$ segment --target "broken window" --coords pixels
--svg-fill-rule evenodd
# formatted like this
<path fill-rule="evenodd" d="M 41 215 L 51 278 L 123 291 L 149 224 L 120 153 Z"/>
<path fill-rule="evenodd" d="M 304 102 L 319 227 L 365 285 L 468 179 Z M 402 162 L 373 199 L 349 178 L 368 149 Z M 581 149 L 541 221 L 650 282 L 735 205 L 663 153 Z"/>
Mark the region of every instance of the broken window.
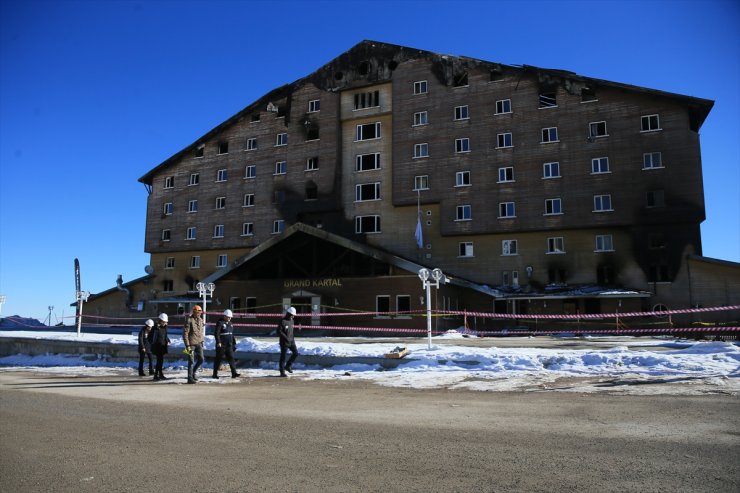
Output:
<path fill-rule="evenodd" d="M 195 156 L 196 158 L 200 158 L 204 157 L 204 150 L 205 146 L 203 145 L 199 145 L 195 150 Z"/>
<path fill-rule="evenodd" d="M 318 140 L 319 138 L 319 128 L 317 125 L 313 125 L 307 128 L 306 139 L 308 141 L 314 140 Z"/>
<path fill-rule="evenodd" d="M 370 215 L 368 216 L 357 216 L 355 219 L 355 231 L 357 234 L 368 233 L 378 233 L 381 231 L 380 226 L 380 216 L 376 215 Z"/>
<path fill-rule="evenodd" d="M 380 200 L 380 182 L 375 183 L 361 184 L 356 185 L 356 201 L 363 201 Z"/>
<path fill-rule="evenodd" d="M 376 139 L 380 138 L 381 134 L 381 125 L 380 121 L 375 123 L 372 123 L 360 125 L 357 125 L 356 138 L 357 141 L 366 140 Z"/>
<path fill-rule="evenodd" d="M 228 142 L 226 141 L 222 141 L 218 143 L 218 153 L 219 155 L 228 153 Z"/>
<path fill-rule="evenodd" d="M 318 188 L 317 186 L 314 182 L 310 181 L 306 183 L 305 190 L 305 199 L 308 200 L 316 200 L 318 197 Z"/>
<path fill-rule="evenodd" d="M 493 82 L 503 80 L 503 72 L 499 69 L 492 69 L 490 72 L 490 81 Z"/>
<path fill-rule="evenodd" d="M 256 113 L 251 115 L 251 122 L 259 122 L 260 120 L 260 114 L 258 113 Z"/>
<path fill-rule="evenodd" d="M 380 153 L 374 153 L 370 154 L 361 154 L 356 156 L 356 171 L 367 171 L 371 170 L 380 169 Z"/>
<path fill-rule="evenodd" d="M 665 194 L 664 190 L 652 190 L 647 192 L 646 201 L 646 207 L 650 208 L 663 207 L 665 206 Z"/>
<path fill-rule="evenodd" d="M 598 122 L 593 122 L 589 123 L 589 137 L 594 138 L 602 137 L 607 136 L 607 127 L 605 121 L 600 121 Z"/>
<path fill-rule="evenodd" d="M 552 92 L 546 92 L 540 93 L 539 98 L 539 108 L 557 107 L 556 92 Z"/>
<path fill-rule="evenodd" d="M 468 74 L 467 72 L 463 72 L 456 75 L 455 74 L 454 81 L 454 87 L 459 87 L 468 86 Z"/>
<path fill-rule="evenodd" d="M 354 95 L 354 108 L 355 110 L 380 106 L 379 97 L 379 91 L 375 90 L 370 92 L 358 93 Z"/>
<path fill-rule="evenodd" d="M 596 94 L 594 89 L 590 87 L 585 87 L 581 89 L 581 102 L 586 102 L 597 101 L 597 99 Z"/>

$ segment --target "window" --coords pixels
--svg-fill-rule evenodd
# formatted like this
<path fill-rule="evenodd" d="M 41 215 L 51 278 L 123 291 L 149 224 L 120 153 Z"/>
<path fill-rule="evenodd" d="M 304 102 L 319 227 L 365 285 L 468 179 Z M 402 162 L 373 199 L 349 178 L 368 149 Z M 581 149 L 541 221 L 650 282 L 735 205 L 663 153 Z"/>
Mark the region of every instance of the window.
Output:
<path fill-rule="evenodd" d="M 318 125 L 312 125 L 307 127 L 306 141 L 317 140 L 321 139 L 320 138 L 319 129 Z"/>
<path fill-rule="evenodd" d="M 199 145 L 195 150 L 195 158 L 200 158 L 204 157 L 204 150 L 205 146 L 203 145 Z"/>
<path fill-rule="evenodd" d="M 512 107 L 510 98 L 509 99 L 501 100 L 496 101 L 495 114 L 503 114 L 512 112 Z"/>
<path fill-rule="evenodd" d="M 470 205 L 461 205 L 456 207 L 456 221 L 468 221 L 472 219 L 472 211 Z"/>
<path fill-rule="evenodd" d="M 355 217 L 355 233 L 359 234 L 368 233 L 377 233 L 381 232 L 380 225 L 380 216 L 376 215 L 369 215 L 367 216 L 359 216 Z"/>
<path fill-rule="evenodd" d="M 248 314 L 255 314 L 256 312 L 257 305 L 257 301 L 256 297 L 247 297 L 246 300 L 245 312 Z M 252 315 L 247 315 L 248 318 L 253 318 L 256 316 Z"/>
<path fill-rule="evenodd" d="M 605 252 L 614 250 L 613 245 L 613 239 L 612 235 L 596 235 L 595 240 L 596 244 L 595 249 L 596 252 Z"/>
<path fill-rule="evenodd" d="M 317 157 L 311 157 L 306 160 L 305 172 L 306 171 L 314 171 L 319 169 L 319 158 Z"/>
<path fill-rule="evenodd" d="M 462 138 L 460 139 L 456 139 L 455 142 L 455 152 L 458 153 L 463 153 L 470 152 L 470 145 L 469 138 Z"/>
<path fill-rule="evenodd" d="M 175 265 L 175 258 L 173 257 L 167 257 L 165 263 L 165 269 L 174 269 Z"/>
<path fill-rule="evenodd" d="M 362 184 L 356 185 L 356 201 L 363 201 L 380 200 L 380 182 L 374 183 Z"/>
<path fill-rule="evenodd" d="M 557 178 L 561 177 L 560 170 L 559 162 L 550 162 L 543 164 L 543 179 Z"/>
<path fill-rule="evenodd" d="M 666 246 L 666 242 L 665 235 L 660 232 L 656 233 L 650 233 L 648 236 L 648 248 L 652 250 L 659 249 L 664 249 Z"/>
<path fill-rule="evenodd" d="M 513 147 L 513 141 L 511 133 L 503 133 L 497 135 L 497 148 L 504 148 Z"/>
<path fill-rule="evenodd" d="M 273 226 L 272 233 L 274 234 L 278 234 L 283 232 L 284 230 L 284 224 L 285 226 L 284 220 L 276 220 L 273 222 Z"/>
<path fill-rule="evenodd" d="M 498 169 L 498 183 L 509 182 L 514 182 L 514 167 L 503 167 Z"/>
<path fill-rule="evenodd" d="M 189 201 L 188 206 L 188 212 L 190 213 L 194 213 L 198 212 L 198 199 L 194 199 Z"/>
<path fill-rule="evenodd" d="M 246 222 L 248 223 L 243 223 L 242 232 L 242 236 L 253 236 L 254 232 L 254 224 L 250 222 Z"/>
<path fill-rule="evenodd" d="M 413 92 L 415 95 L 422 94 L 426 94 L 428 91 L 427 81 L 425 80 L 423 81 L 418 81 L 414 82 L 413 87 Z"/>
<path fill-rule="evenodd" d="M 215 225 L 214 228 L 213 237 L 216 238 L 223 238 L 224 236 L 224 225 Z"/>
<path fill-rule="evenodd" d="M 647 201 L 646 206 L 649 208 L 665 207 L 665 195 L 664 190 L 653 190 L 647 192 Z"/>
<path fill-rule="evenodd" d="M 285 202 L 286 194 L 287 193 L 283 190 L 277 190 L 273 191 L 273 203 L 276 204 L 281 204 Z"/>
<path fill-rule="evenodd" d="M 563 237 L 551 237 L 547 239 L 547 254 L 558 254 L 565 253 L 564 246 L 564 241 Z"/>
<path fill-rule="evenodd" d="M 190 268 L 193 269 L 200 268 L 200 263 L 201 257 L 199 256 L 192 256 L 190 262 Z"/>
<path fill-rule="evenodd" d="M 387 316 L 390 311 L 390 296 L 386 295 L 377 295 L 376 298 L 376 316 Z"/>
<path fill-rule="evenodd" d="M 286 133 L 280 133 L 276 135 L 276 141 L 275 146 L 286 146 L 288 143 L 288 134 Z"/>
<path fill-rule="evenodd" d="M 373 153 L 371 154 L 361 154 L 356 156 L 356 171 L 366 171 L 378 169 L 380 168 L 380 153 Z"/>
<path fill-rule="evenodd" d="M 471 185 L 470 171 L 461 171 L 456 173 L 456 178 L 455 185 L 456 187 L 469 186 Z"/>
<path fill-rule="evenodd" d="M 173 203 L 169 202 L 164 204 L 164 208 L 163 213 L 165 215 L 171 215 L 173 212 Z"/>
<path fill-rule="evenodd" d="M 469 119 L 469 109 L 468 105 L 462 105 L 464 106 L 459 106 L 455 107 L 454 112 L 454 119 L 457 120 L 464 120 Z"/>
<path fill-rule="evenodd" d="M 662 162 L 662 156 L 661 152 L 652 152 L 643 154 L 643 169 L 650 169 L 661 168 L 663 167 Z"/>
<path fill-rule="evenodd" d="M 556 92 L 546 92 L 539 95 L 539 108 L 557 107 Z"/>
<path fill-rule="evenodd" d="M 197 231 L 196 227 L 188 227 L 187 229 L 186 236 L 186 240 L 195 240 L 197 237 Z"/>
<path fill-rule="evenodd" d="M 357 125 L 356 130 L 356 141 L 368 140 L 377 139 L 381 137 L 381 122 L 376 122 L 374 123 L 365 124 L 361 125 Z"/>
<path fill-rule="evenodd" d="M 515 217 L 515 202 L 503 202 L 499 204 L 499 218 L 510 218 Z"/>
<path fill-rule="evenodd" d="M 416 126 L 427 125 L 428 123 L 428 115 L 427 111 L 424 111 L 420 112 L 414 113 L 414 121 L 413 125 Z"/>
<path fill-rule="evenodd" d="M 286 174 L 287 170 L 287 162 L 285 161 L 279 161 L 274 164 L 276 165 L 275 166 L 274 175 L 281 175 Z"/>
<path fill-rule="evenodd" d="M 226 169 L 221 169 L 217 171 L 217 176 L 216 181 L 219 182 L 223 182 L 227 181 L 227 176 L 228 174 Z"/>
<path fill-rule="evenodd" d="M 609 165 L 609 161 L 607 157 L 596 158 L 592 159 L 592 174 L 608 173 L 610 172 Z"/>
<path fill-rule="evenodd" d="M 507 256 L 518 255 L 518 247 L 517 240 L 502 240 L 502 255 Z"/>
<path fill-rule="evenodd" d="M 547 128 L 542 128 L 542 138 L 541 143 L 545 143 L 558 142 L 557 127 L 551 127 Z"/>
<path fill-rule="evenodd" d="M 589 123 L 589 137 L 594 138 L 604 137 L 608 135 L 607 132 L 606 121 L 600 121 L 598 122 L 593 122 Z"/>
<path fill-rule="evenodd" d="M 416 158 L 429 157 L 428 147 L 428 143 L 422 143 L 420 144 L 416 144 L 414 145 L 414 149 L 413 158 Z"/>
<path fill-rule="evenodd" d="M 224 209 L 226 204 L 226 197 L 217 197 L 216 200 L 215 208 L 218 209 Z"/>
<path fill-rule="evenodd" d="M 594 212 L 598 212 L 609 211 L 613 210 L 611 202 L 611 195 L 594 195 Z"/>
<path fill-rule="evenodd" d="M 428 179 L 428 175 L 419 175 L 414 177 L 414 186 L 413 190 L 415 191 L 420 190 L 428 190 L 429 188 Z"/>
<path fill-rule="evenodd" d="M 245 179 L 254 179 L 256 176 L 256 165 L 247 165 L 245 169 Z"/>
<path fill-rule="evenodd" d="M 308 181 L 305 185 L 305 200 L 314 200 L 318 199 L 318 186 L 312 181 Z"/>
<path fill-rule="evenodd" d="M 651 115 L 641 116 L 641 131 L 644 132 L 654 131 L 661 130 L 660 125 L 659 119 L 659 115 L 655 114 Z"/>
<path fill-rule="evenodd" d="M 396 312 L 404 315 L 410 311 L 410 295 L 396 295 Z"/>
<path fill-rule="evenodd" d="M 545 199 L 545 215 L 551 215 L 562 214 L 561 202 L 561 198 L 555 198 L 551 199 Z"/>
<path fill-rule="evenodd" d="M 165 292 L 173 292 L 174 290 L 174 281 L 172 280 L 164 280 L 163 282 L 163 286 L 162 291 Z"/>
<path fill-rule="evenodd" d="M 320 100 L 312 100 L 308 102 L 308 112 L 311 113 L 320 111 Z"/>
<path fill-rule="evenodd" d="M 228 142 L 226 141 L 222 141 L 218 143 L 218 153 L 219 155 L 228 154 Z"/>
<path fill-rule="evenodd" d="M 244 194 L 243 203 L 243 207 L 253 207 L 255 204 L 255 195 L 252 193 L 246 193 L 248 194 Z"/>
<path fill-rule="evenodd" d="M 257 140 L 256 136 L 251 138 L 247 138 L 246 143 L 246 150 L 249 151 L 256 150 L 257 148 Z"/>
<path fill-rule="evenodd" d="M 380 106 L 379 97 L 379 91 L 374 91 L 362 93 L 358 93 L 354 95 L 354 109 L 356 110 Z"/>
<path fill-rule="evenodd" d="M 468 86 L 468 73 L 466 72 L 460 72 L 462 73 L 455 74 L 453 80 L 453 86 L 456 87 L 461 87 Z"/>
<path fill-rule="evenodd" d="M 597 99 L 596 94 L 594 89 L 590 87 L 583 87 L 581 90 L 581 102 L 588 102 L 597 101 Z"/>
<path fill-rule="evenodd" d="M 168 229 L 164 229 L 163 231 L 162 229 L 161 240 L 162 241 L 170 241 L 171 237 L 171 231 Z"/>
<path fill-rule="evenodd" d="M 174 188 L 174 178 L 173 176 L 169 176 L 165 178 L 164 185 L 164 189 L 170 189 Z"/>
<path fill-rule="evenodd" d="M 217 258 L 216 268 L 221 268 L 225 267 L 228 263 L 227 256 L 226 254 L 219 254 Z"/>
<path fill-rule="evenodd" d="M 194 173 L 190 175 L 189 182 L 189 186 L 199 185 L 199 173 Z"/>
<path fill-rule="evenodd" d="M 473 242 L 460 242 L 459 244 L 458 257 L 473 257 L 474 253 Z"/>

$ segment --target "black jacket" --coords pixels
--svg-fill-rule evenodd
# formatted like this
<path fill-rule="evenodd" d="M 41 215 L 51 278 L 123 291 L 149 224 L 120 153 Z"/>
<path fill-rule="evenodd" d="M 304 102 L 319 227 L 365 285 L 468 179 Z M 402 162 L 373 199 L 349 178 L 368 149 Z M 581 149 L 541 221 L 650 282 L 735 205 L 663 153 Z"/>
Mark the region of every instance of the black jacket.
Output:
<path fill-rule="evenodd" d="M 294 341 L 294 323 L 292 318 L 284 317 L 280 322 L 278 326 L 278 333 L 281 346 L 282 345 L 291 345 Z"/>
<path fill-rule="evenodd" d="M 150 353 L 152 349 L 149 341 L 149 337 L 151 332 L 147 333 L 145 327 L 140 330 L 138 337 L 138 348 L 139 352 L 143 352 Z"/>
<path fill-rule="evenodd" d="M 167 325 L 156 325 L 152 330 L 152 337 L 151 346 L 153 354 L 168 354 L 168 346 L 170 342 L 167 332 Z"/>
<path fill-rule="evenodd" d="M 233 327 L 231 321 L 225 321 L 224 319 L 220 319 L 217 323 L 215 329 L 215 338 L 216 342 L 221 344 L 225 348 L 230 347 L 235 350 L 236 342 L 235 338 L 233 334 Z"/>

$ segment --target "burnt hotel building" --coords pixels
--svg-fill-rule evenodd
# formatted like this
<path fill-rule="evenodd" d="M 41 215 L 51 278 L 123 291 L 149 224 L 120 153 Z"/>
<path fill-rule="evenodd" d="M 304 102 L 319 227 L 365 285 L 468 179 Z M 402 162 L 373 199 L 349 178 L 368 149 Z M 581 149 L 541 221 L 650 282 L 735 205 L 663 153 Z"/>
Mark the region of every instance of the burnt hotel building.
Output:
<path fill-rule="evenodd" d="M 217 285 L 207 311 L 230 309 L 245 315 L 278 312 L 292 303 L 315 325 L 328 323 L 318 314 L 344 310 L 373 313 L 363 322 L 382 327 L 423 327 L 426 321 L 403 313 L 426 308 L 418 270 L 440 268 L 448 280 L 433 292 L 432 309 L 524 314 L 594 313 L 721 304 L 723 293 L 711 291 L 713 273 L 705 274 L 704 301 L 690 278 L 724 263 L 702 257 L 700 225 L 705 218 L 699 131 L 713 105 L 713 101 L 527 65 L 515 66 L 364 40 L 314 72 L 268 93 L 140 177 L 148 192 L 145 249 L 152 257 L 145 276 L 93 296 L 86 310 L 101 315 L 150 316 L 161 311 L 184 314 L 199 300 L 198 281 Z"/>

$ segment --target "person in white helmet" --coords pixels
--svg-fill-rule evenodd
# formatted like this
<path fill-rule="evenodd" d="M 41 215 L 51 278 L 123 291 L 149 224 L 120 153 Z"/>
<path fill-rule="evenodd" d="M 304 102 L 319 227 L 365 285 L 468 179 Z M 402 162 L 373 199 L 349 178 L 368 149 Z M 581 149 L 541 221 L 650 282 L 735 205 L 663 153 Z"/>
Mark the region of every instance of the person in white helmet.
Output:
<path fill-rule="evenodd" d="M 233 327 L 231 321 L 233 314 L 231 310 L 228 309 L 223 312 L 223 315 L 216 324 L 215 331 L 216 353 L 213 371 L 213 378 L 218 380 L 218 371 L 222 361 L 225 358 L 229 365 L 231 370 L 232 379 L 241 376 L 236 370 L 234 359 L 234 353 L 236 345 L 236 341 L 233 332 Z"/>
<path fill-rule="evenodd" d="M 148 365 L 149 375 L 153 375 L 154 371 L 152 355 L 152 350 L 150 342 L 150 336 L 152 328 L 154 324 L 153 320 L 148 319 L 140 331 L 138 337 L 138 345 L 139 359 L 138 372 L 139 376 L 145 376 L 144 369 L 144 364 L 145 358 L 148 358 Z"/>
<path fill-rule="evenodd" d="M 168 379 L 162 374 L 164 355 L 168 353 L 168 346 L 170 342 L 167 331 L 168 317 L 166 313 L 161 313 L 158 318 L 157 324 L 152 331 L 152 339 L 151 343 L 152 349 L 152 353 L 157 356 L 156 363 L 155 372 L 153 380 L 157 381 Z"/>
<path fill-rule="evenodd" d="M 294 338 L 294 318 L 297 312 L 295 308 L 291 306 L 286 310 L 286 314 L 281 320 L 278 326 L 278 332 L 280 348 L 280 352 L 279 369 L 281 378 L 287 376 L 285 372 L 292 373 L 292 366 L 299 354 Z M 286 364 L 286 356 L 289 348 L 292 353 Z"/>

